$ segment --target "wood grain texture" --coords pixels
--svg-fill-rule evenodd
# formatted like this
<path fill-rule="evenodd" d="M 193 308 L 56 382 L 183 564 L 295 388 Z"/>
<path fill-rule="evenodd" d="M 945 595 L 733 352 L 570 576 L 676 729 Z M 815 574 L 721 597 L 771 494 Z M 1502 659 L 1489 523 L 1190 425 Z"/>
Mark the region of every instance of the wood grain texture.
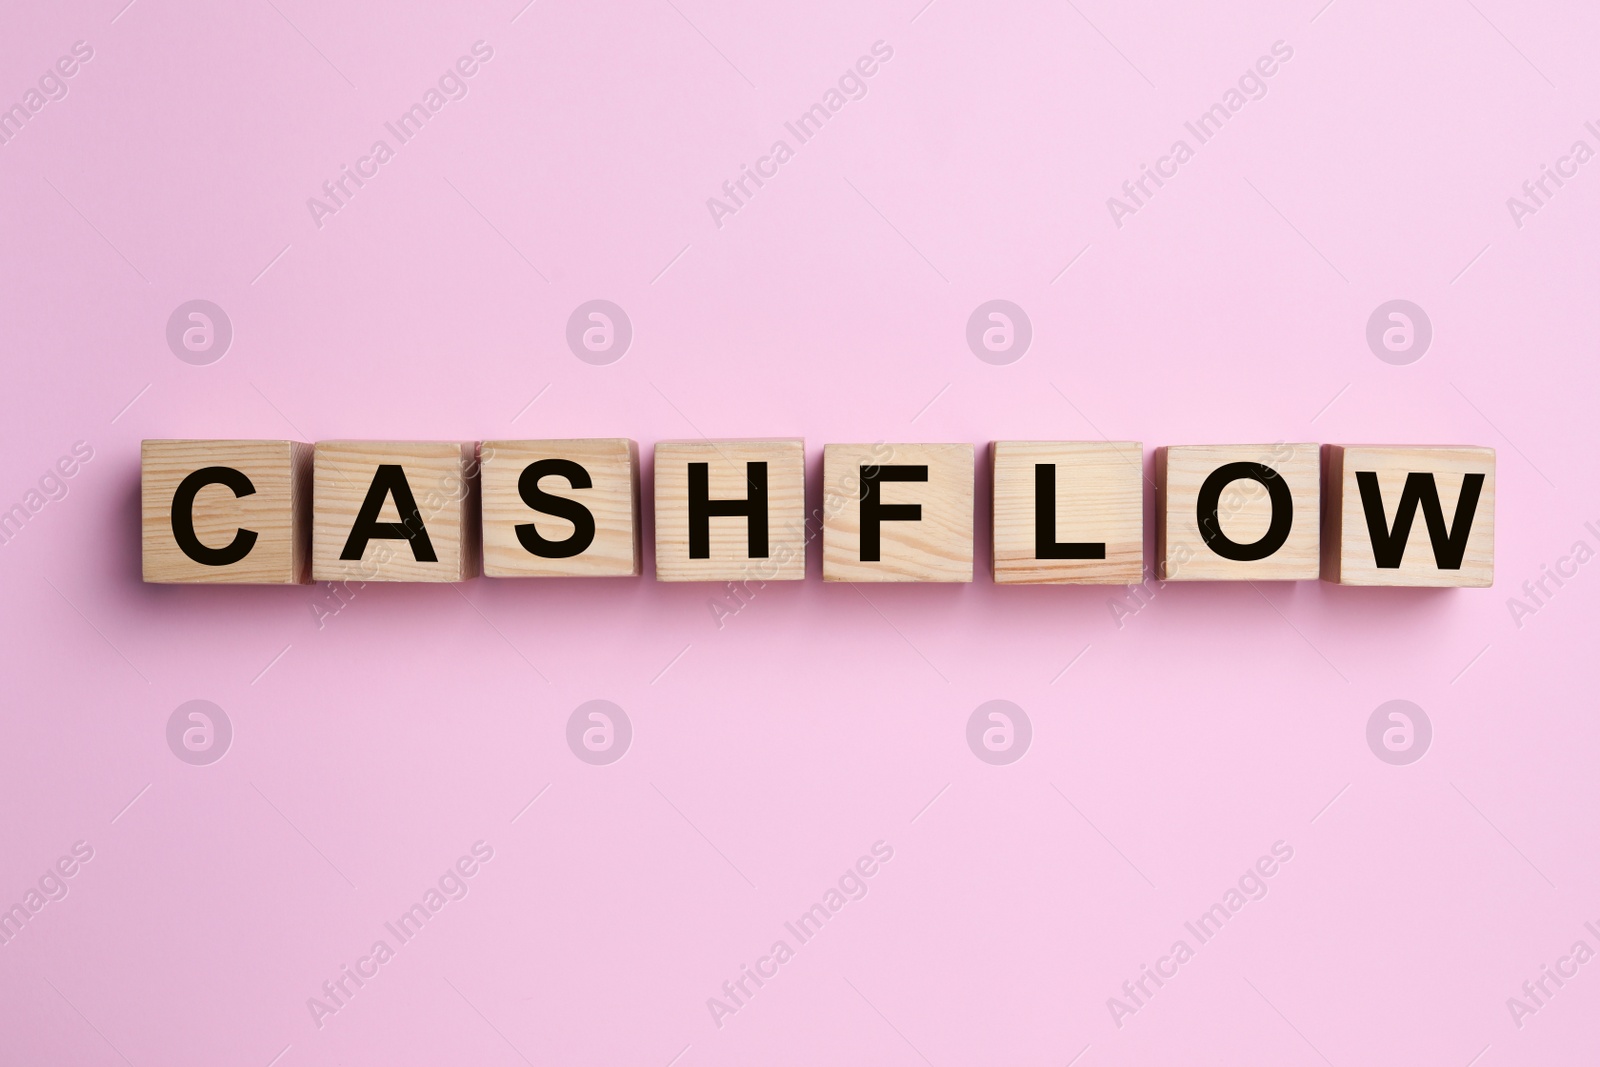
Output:
<path fill-rule="evenodd" d="M 1138 442 L 1049 442 L 1001 441 L 992 443 L 993 503 L 992 571 L 997 584 L 1138 584 L 1144 580 L 1142 443 Z M 1038 559 L 1036 553 L 1036 467 L 1054 466 L 1055 492 L 1055 542 L 1103 542 L 1104 559 Z"/>
<path fill-rule="evenodd" d="M 1330 445 L 1323 448 L 1327 498 L 1324 505 L 1323 578 L 1333 583 L 1363 586 L 1488 587 L 1493 585 L 1495 526 L 1495 451 L 1491 448 L 1470 446 Z M 1441 568 L 1422 508 L 1416 507 L 1399 568 L 1379 568 L 1356 472 L 1373 472 L 1381 496 L 1384 530 L 1392 532 L 1406 482 L 1411 473 L 1432 473 L 1445 525 L 1454 532 L 1461 490 L 1468 474 L 1484 477 L 1459 569 Z"/>
<path fill-rule="evenodd" d="M 295 584 L 309 581 L 310 479 L 311 446 L 302 442 L 266 440 L 145 440 L 141 447 L 142 574 L 144 582 L 180 584 Z M 234 563 L 214 567 L 194 560 L 179 547 L 173 528 L 173 497 L 181 483 L 193 472 L 212 466 L 229 467 L 246 475 L 255 491 L 240 498 L 226 485 L 212 484 L 200 489 L 193 498 L 192 517 L 195 535 L 203 546 L 218 550 L 231 544 L 240 529 L 254 531 L 257 538 L 246 556 Z"/>
<path fill-rule="evenodd" d="M 640 575 L 642 568 L 640 527 L 639 456 L 637 443 L 628 439 L 573 439 L 569 440 L 499 440 L 483 442 L 480 448 L 484 574 L 491 577 L 611 577 Z M 589 473 L 590 488 L 573 488 L 563 476 L 545 475 L 537 483 L 543 492 L 583 504 L 593 516 L 594 536 L 589 546 L 577 555 L 564 558 L 548 558 L 535 555 L 522 545 L 515 528 L 532 523 L 542 538 L 561 542 L 574 535 L 575 525 L 567 518 L 536 511 L 522 500 L 518 483 L 529 464 L 551 459 L 572 461 Z"/>
<path fill-rule="evenodd" d="M 803 439 L 660 441 L 654 451 L 655 567 L 657 581 L 767 581 L 804 579 L 806 570 L 804 522 L 805 496 L 805 460 Z M 689 464 L 706 463 L 708 497 L 711 501 L 749 499 L 748 463 L 766 463 L 768 544 L 765 558 L 750 558 L 749 523 L 744 516 L 713 516 L 708 523 L 709 558 L 690 559 Z"/>
<path fill-rule="evenodd" d="M 477 576 L 480 554 L 477 448 L 475 442 L 326 441 L 315 444 L 312 556 L 315 581 L 359 580 L 363 581 L 454 582 Z M 404 539 L 371 539 L 359 560 L 344 560 L 340 557 L 380 464 L 401 466 L 438 562 L 418 561 L 412 542 Z M 392 523 L 405 521 L 391 496 L 385 500 L 377 521 Z"/>
<path fill-rule="evenodd" d="M 1157 452 L 1157 555 L 1160 579 L 1170 581 L 1294 581 L 1318 578 L 1320 571 L 1320 528 L 1321 475 L 1318 445 L 1309 443 L 1194 446 L 1168 446 Z M 1196 510 L 1203 483 L 1216 469 L 1231 463 L 1261 464 L 1277 472 L 1287 489 L 1292 509 L 1291 526 L 1284 544 L 1264 559 L 1243 561 L 1224 558 L 1204 542 Z M 1268 531 L 1273 511 L 1270 492 L 1261 482 L 1239 478 L 1223 487 L 1217 509 L 1220 531 L 1230 540 L 1244 546 L 1259 541 Z"/>
<path fill-rule="evenodd" d="M 824 450 L 824 580 L 866 582 L 971 582 L 973 577 L 974 451 L 972 444 L 828 444 Z M 887 506 L 920 505 L 920 519 L 879 522 L 880 560 L 862 560 L 862 468 L 888 468 L 906 465 L 928 467 L 928 481 L 880 481 L 881 502 Z"/>

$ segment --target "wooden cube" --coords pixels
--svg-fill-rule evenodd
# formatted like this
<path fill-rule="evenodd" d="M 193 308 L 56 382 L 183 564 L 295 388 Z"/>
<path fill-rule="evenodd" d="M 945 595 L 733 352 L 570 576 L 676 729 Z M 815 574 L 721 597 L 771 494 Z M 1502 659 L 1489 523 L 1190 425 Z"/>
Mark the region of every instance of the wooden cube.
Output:
<path fill-rule="evenodd" d="M 753 580 L 799 580 L 805 578 L 805 453 L 802 439 L 669 441 L 657 443 L 654 456 L 656 576 L 658 581 Z"/>
<path fill-rule="evenodd" d="M 971 582 L 973 573 L 974 448 L 969 444 L 828 444 L 824 451 L 824 580 L 866 582 Z"/>
<path fill-rule="evenodd" d="M 637 443 L 627 439 L 583 439 L 579 440 L 500 440 L 483 442 L 480 449 L 484 573 L 490 577 L 636 576 L 641 573 L 639 458 Z"/>
<path fill-rule="evenodd" d="M 1328 445 L 1324 450 L 1326 497 L 1324 512 L 1322 578 L 1335 583 L 1369 586 L 1486 587 L 1493 585 L 1495 477 L 1495 451 L 1489 447 Z"/>
<path fill-rule="evenodd" d="M 362 581 L 456 582 L 477 575 L 480 555 L 476 444 L 449 442 L 327 441 L 316 443 L 314 456 L 313 575 L 317 581 L 357 580 Z"/>
<path fill-rule="evenodd" d="M 1043 442 L 1003 441 L 991 443 L 993 479 L 992 570 L 997 584 L 1138 584 L 1144 580 L 1143 525 L 1143 455 L 1141 442 Z"/>
<path fill-rule="evenodd" d="M 145 440 L 141 448 L 142 568 L 144 582 L 187 584 L 289 584 L 309 581 L 310 479 L 311 446 L 302 442 L 265 440 Z"/>
<path fill-rule="evenodd" d="M 1161 580 L 1232 581 L 1291 581 L 1317 578 L 1320 567 L 1319 550 L 1321 471 L 1317 444 L 1280 444 L 1260 445 L 1172 446 L 1157 451 L 1157 552 Z"/>

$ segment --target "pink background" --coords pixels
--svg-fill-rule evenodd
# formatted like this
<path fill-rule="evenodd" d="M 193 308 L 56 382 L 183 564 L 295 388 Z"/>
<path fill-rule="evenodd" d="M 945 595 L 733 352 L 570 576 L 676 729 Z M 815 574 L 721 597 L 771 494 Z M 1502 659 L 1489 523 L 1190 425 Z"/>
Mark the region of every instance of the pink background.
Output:
<path fill-rule="evenodd" d="M 1596 477 L 1577 434 L 1593 423 L 1598 162 L 1516 227 L 1505 202 L 1600 118 L 1592 6 L 1483 0 L 1212 5 L 910 2 L 747 5 L 690 0 L 385 5 L 76 1 L 12 7 L 0 43 L 0 104 L 15 102 L 79 39 L 95 56 L 0 152 L 0 302 L 6 353 L 0 507 L 19 503 L 76 440 L 95 456 L 3 549 L 6 705 L 0 756 L 0 905 L 16 902 L 80 839 L 95 856 L 0 954 L 0 1062 L 95 1064 L 1066 1064 L 1569 1064 L 1591 1059 L 1600 1017 L 1600 963 L 1591 962 L 1519 1030 L 1505 1002 L 1600 920 L 1592 674 L 1596 566 L 1585 567 L 1519 627 L 1506 602 L 1600 520 Z M 1290 440 L 1486 444 L 1499 450 L 1496 588 L 1437 592 L 1286 585 L 1169 585 L 1118 627 L 1115 588 L 950 587 L 826 586 L 813 546 L 810 581 L 768 588 L 718 630 L 701 586 L 638 580 L 367 586 L 332 618 L 327 588 L 157 588 L 138 581 L 138 447 L 142 437 L 451 438 L 631 436 L 643 444 L 699 436 L 805 435 L 814 483 L 824 442 L 1133 438 L 1157 444 Z M 704 203 L 881 39 L 895 52 L 867 87 L 720 229 Z M 468 87 L 319 230 L 305 205 L 479 39 L 495 50 Z M 1121 229 L 1105 204 L 1280 39 L 1295 52 L 1253 100 Z M 306 1004 L 479 839 L 495 858 L 321 1029 Z M 705 1005 L 879 839 L 895 857 L 721 1029 Z M 1280 839 L 1295 858 L 1137 1014 L 1116 1026 L 1106 1005 Z M 1013 700 L 1032 717 L 1032 750 L 1012 766 L 986 766 L 966 747 L 966 718 L 989 699 Z M 567 315 L 594 297 L 625 307 L 636 337 L 620 363 L 592 367 L 566 348 Z M 981 363 L 963 339 L 971 309 L 999 296 L 1031 316 L 1033 347 L 1009 367 Z M 1426 308 L 1436 337 L 1419 363 L 1391 367 L 1366 347 L 1368 314 L 1394 297 Z M 566 747 L 566 717 L 597 697 L 626 709 L 635 739 L 620 763 L 590 767 Z M 225 308 L 236 336 L 219 363 L 189 366 L 166 347 L 167 316 L 194 297 Z M 1366 747 L 1368 715 L 1396 697 L 1426 709 L 1435 739 L 1420 763 L 1390 767 Z M 191 698 L 222 706 L 236 733 L 220 763 L 190 767 L 166 747 L 166 719 Z M 980 476 L 978 555 L 987 558 L 987 479 Z"/>

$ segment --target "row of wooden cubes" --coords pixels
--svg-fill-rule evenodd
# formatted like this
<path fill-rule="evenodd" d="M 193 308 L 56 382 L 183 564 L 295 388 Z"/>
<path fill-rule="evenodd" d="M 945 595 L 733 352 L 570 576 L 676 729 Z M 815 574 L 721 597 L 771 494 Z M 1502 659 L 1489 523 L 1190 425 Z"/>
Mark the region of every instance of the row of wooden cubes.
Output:
<path fill-rule="evenodd" d="M 149 440 L 142 448 L 143 574 L 147 582 L 253 584 L 317 581 L 459 581 L 482 572 L 494 577 L 626 576 L 641 574 L 639 446 L 626 438 L 465 443 Z M 1156 569 L 1160 580 L 1326 580 L 1356 585 L 1487 586 L 1493 583 L 1494 451 L 1468 446 L 1277 445 L 1170 446 L 1156 450 Z M 822 505 L 807 514 L 802 439 L 660 442 L 654 452 L 655 576 L 662 581 L 768 581 L 804 579 L 808 541 L 821 533 L 825 581 L 968 582 L 973 576 L 975 463 L 972 444 L 828 444 L 824 449 Z M 992 442 L 994 581 L 1009 584 L 1131 584 L 1145 581 L 1143 448 L 1140 442 L 1002 442 Z"/>

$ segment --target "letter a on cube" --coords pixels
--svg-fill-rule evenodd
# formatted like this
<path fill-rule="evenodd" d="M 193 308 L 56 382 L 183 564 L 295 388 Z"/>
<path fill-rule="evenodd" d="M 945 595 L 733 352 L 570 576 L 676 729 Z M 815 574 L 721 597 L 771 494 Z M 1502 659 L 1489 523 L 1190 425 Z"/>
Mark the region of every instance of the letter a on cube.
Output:
<path fill-rule="evenodd" d="M 457 582 L 478 574 L 480 550 L 477 443 L 433 442 L 329 441 L 316 443 L 314 456 L 313 575 L 317 581 Z"/>

